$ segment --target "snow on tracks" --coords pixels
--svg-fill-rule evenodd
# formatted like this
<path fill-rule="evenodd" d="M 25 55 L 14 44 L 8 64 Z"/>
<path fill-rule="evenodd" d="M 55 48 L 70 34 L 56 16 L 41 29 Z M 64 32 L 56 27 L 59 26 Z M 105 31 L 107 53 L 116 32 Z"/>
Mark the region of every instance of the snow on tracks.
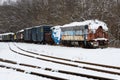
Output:
<path fill-rule="evenodd" d="M 96 66 L 96 64 L 92 63 L 91 64 L 88 62 L 83 62 L 85 63 L 78 61 L 80 62 L 76 61 L 71 62 L 71 60 L 59 58 L 57 57 L 50 56 L 39 54 L 28 51 L 27 52 L 26 50 L 27 54 L 24 54 L 25 50 L 24 49 L 24 52 L 21 48 L 17 47 L 23 51 L 21 54 L 21 52 L 14 51 L 14 50 L 10 48 L 11 50 L 19 54 L 33 58 L 43 60 L 45 61 L 54 63 L 63 65 L 75 67 L 81 69 L 92 71 L 96 72 L 95 71 L 97 72 L 95 73 L 101 74 L 98 72 L 102 72 L 103 75 L 104 74 L 107 73 L 109 77 L 110 76 L 111 73 L 112 74 L 118 74 L 116 75 L 111 75 L 111 76 L 114 76 L 116 80 L 117 79 L 119 78 L 118 75 L 120 75 L 120 73 L 118 72 L 116 72 L 108 70 L 99 69 L 99 68 L 90 67 L 86 66 L 88 67 L 84 66 L 87 65 L 85 64 L 90 65 Z M 71 74 L 75 73 L 74 74 L 74 75 L 86 77 L 96 79 L 111 79 L 109 78 L 113 79 L 113 77 L 112 78 L 110 77 L 106 78 L 104 75 L 104 78 L 102 74 L 102 76 L 103 77 L 100 77 L 101 75 L 97 76 L 92 74 L 92 75 L 84 73 L 85 72 L 81 73 L 77 73 L 72 71 L 71 73 L 68 74 Z M 97 64 L 97 66 L 103 67 L 107 67 L 102 65 L 102 64 Z M 79 65 L 81 63 L 86 65 L 83 66 Z M 62 73 L 67 73 L 67 74 L 69 73 L 68 72 L 64 72 Z M 111 67 L 114 68 L 114 66 Z M 78 63 L 79 63 L 79 64 L 75 64 Z M 110 66 L 109 68 L 111 68 Z M 13 44 L 12 45 L 13 47 Z M 108 65 L 107 66 L 108 68 Z"/>

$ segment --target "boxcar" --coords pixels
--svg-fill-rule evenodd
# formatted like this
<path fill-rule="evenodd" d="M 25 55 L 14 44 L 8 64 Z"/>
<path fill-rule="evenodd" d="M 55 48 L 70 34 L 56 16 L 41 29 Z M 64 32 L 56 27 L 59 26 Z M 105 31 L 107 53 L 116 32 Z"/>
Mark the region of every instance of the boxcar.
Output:
<path fill-rule="evenodd" d="M 53 26 L 47 25 L 41 25 L 39 26 L 33 27 L 32 30 L 32 41 L 42 43 L 49 43 L 49 41 L 53 41 L 50 39 L 52 39 L 50 34 L 51 32 L 50 28 Z"/>
<path fill-rule="evenodd" d="M 37 26 L 29 28 L 24 29 L 23 36 L 24 34 L 24 41 L 28 42 L 41 43 L 51 43 L 52 42 L 51 33 L 51 29 L 49 29 L 53 26 L 49 25 L 39 25 L 41 26 Z"/>
<path fill-rule="evenodd" d="M 23 38 L 25 42 L 31 42 L 32 40 L 32 32 L 31 28 L 26 28 L 25 30 L 24 28 L 23 36 L 24 34 Z"/>
<path fill-rule="evenodd" d="M 14 39 L 14 33 L 13 33 L 9 32 L 11 33 L 6 33 L 2 34 L 2 41 L 13 41 Z"/>

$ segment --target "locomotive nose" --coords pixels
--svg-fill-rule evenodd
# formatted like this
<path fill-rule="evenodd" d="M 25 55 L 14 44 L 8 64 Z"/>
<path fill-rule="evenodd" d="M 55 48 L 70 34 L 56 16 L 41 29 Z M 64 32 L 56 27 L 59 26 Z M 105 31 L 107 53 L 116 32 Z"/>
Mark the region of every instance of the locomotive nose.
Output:
<path fill-rule="evenodd" d="M 61 35 L 61 31 L 60 27 L 56 26 L 50 29 L 52 29 L 52 38 L 55 44 L 60 44 Z"/>

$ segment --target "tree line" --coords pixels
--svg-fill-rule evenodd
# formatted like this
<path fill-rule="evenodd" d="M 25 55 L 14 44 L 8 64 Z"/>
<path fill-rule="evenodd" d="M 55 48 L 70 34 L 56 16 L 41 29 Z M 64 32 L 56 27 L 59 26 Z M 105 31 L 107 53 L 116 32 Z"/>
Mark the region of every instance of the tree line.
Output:
<path fill-rule="evenodd" d="M 7 32 L 11 32 L 9 31 L 15 32 L 18 30 L 29 27 L 46 24 L 47 25 L 61 25 L 75 21 L 82 21 L 92 19 L 98 19 L 107 23 L 109 29 L 108 34 L 109 32 L 109 46 L 116 47 L 120 47 L 120 0 L 16 0 L 16 2 L 14 2 L 10 0 L 7 1 L 6 1 L 1 5 L 0 6 L 0 33 Z"/>

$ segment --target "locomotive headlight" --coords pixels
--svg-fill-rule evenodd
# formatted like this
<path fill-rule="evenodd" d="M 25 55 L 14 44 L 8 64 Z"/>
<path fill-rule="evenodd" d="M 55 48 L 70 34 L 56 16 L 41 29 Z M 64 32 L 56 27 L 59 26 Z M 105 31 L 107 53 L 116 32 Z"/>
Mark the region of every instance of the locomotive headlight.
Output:
<path fill-rule="evenodd" d="M 91 45 L 96 46 L 98 46 L 99 45 L 97 41 L 93 41 L 95 42 L 91 42 Z"/>
<path fill-rule="evenodd" d="M 98 46 L 98 42 L 96 40 L 93 44 L 94 46 Z"/>
<path fill-rule="evenodd" d="M 91 42 L 91 45 L 93 45 L 93 42 Z"/>

